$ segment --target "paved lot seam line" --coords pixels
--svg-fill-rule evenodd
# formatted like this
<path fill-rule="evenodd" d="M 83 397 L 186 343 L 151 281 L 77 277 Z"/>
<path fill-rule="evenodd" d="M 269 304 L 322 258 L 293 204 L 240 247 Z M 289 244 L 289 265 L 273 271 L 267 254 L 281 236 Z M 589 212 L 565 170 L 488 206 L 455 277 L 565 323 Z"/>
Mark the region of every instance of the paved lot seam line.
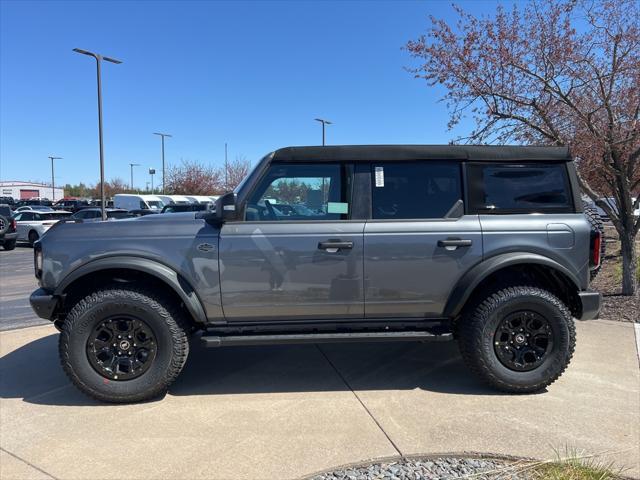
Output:
<path fill-rule="evenodd" d="M 57 478 L 45 471 L 31 463 L 12 453 L 8 451 L 4 448 L 0 447 L 0 450 L 4 452 L 17 460 L 26 464 L 32 468 L 42 473 L 55 480 L 59 480 Z"/>
<path fill-rule="evenodd" d="M 639 365 L 640 363 L 640 323 L 634 323 L 634 328 L 636 343 L 636 349 L 638 357 Z"/>
<path fill-rule="evenodd" d="M 379 422 L 374 416 L 350 385 L 346 379 L 317 343 L 315 344 L 317 348 L 321 354 L 326 360 L 334 370 L 361 405 L 385 436 L 393 447 L 397 452 L 400 457 L 404 458 L 404 455 L 396 444 L 387 433 Z"/>

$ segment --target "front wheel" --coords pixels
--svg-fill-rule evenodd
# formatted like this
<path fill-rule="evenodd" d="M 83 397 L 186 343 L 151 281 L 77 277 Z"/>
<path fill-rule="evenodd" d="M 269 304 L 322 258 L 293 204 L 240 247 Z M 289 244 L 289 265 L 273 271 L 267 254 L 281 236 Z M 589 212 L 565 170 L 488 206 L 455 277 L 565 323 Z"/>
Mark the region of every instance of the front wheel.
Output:
<path fill-rule="evenodd" d="M 466 363 L 480 378 L 493 387 L 503 391 L 515 393 L 529 393 L 542 390 L 559 378 L 569 364 L 575 348 L 575 326 L 569 310 L 557 297 L 545 290 L 536 287 L 521 286 L 505 288 L 494 293 L 461 318 L 458 330 L 460 350 Z"/>
<path fill-rule="evenodd" d="M 63 323 L 59 344 L 60 359 L 65 372 L 76 386 L 87 395 L 104 402 L 126 403 L 151 399 L 163 394 L 181 371 L 186 361 L 189 349 L 187 334 L 188 325 L 181 310 L 152 291 L 131 286 L 118 286 L 98 291 L 79 301 L 72 309 Z"/>

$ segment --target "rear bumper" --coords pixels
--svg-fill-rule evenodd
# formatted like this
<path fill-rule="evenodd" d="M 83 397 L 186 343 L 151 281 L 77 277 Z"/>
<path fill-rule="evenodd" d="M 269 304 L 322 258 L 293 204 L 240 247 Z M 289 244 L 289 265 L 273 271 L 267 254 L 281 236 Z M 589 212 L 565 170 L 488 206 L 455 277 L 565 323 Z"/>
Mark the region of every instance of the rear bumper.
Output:
<path fill-rule="evenodd" d="M 58 297 L 48 293 L 45 289 L 39 288 L 32 293 L 30 297 L 30 305 L 38 317 L 49 320 L 53 320 L 53 315 L 58 303 Z"/>
<path fill-rule="evenodd" d="M 10 232 L 12 233 L 7 233 L 3 234 L 0 238 L 0 243 L 2 243 L 14 241 L 17 239 L 17 232 Z"/>
<path fill-rule="evenodd" d="M 578 294 L 580 299 L 582 307 L 582 315 L 577 319 L 582 320 L 588 320 L 597 319 L 600 313 L 602 296 L 599 292 L 581 292 Z"/>

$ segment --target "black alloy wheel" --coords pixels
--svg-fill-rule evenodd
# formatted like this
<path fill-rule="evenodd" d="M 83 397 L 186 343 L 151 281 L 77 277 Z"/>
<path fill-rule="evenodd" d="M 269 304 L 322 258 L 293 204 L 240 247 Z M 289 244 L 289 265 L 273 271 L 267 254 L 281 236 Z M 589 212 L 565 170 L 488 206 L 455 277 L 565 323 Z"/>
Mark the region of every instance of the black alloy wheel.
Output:
<path fill-rule="evenodd" d="M 157 350 L 157 343 L 155 335 L 149 326 L 143 321 L 135 317 L 119 315 L 108 319 L 96 326 L 87 340 L 87 356 L 93 368 L 101 375 L 112 380 L 122 381 L 137 378 L 148 370 L 155 358 Z"/>
<path fill-rule="evenodd" d="M 545 361 L 547 354 L 553 347 L 553 336 L 551 326 L 547 319 L 538 313 L 531 311 L 518 311 L 506 316 L 499 325 L 494 336 L 494 348 L 499 361 L 506 367 L 512 370 L 523 372 L 535 369 Z"/>

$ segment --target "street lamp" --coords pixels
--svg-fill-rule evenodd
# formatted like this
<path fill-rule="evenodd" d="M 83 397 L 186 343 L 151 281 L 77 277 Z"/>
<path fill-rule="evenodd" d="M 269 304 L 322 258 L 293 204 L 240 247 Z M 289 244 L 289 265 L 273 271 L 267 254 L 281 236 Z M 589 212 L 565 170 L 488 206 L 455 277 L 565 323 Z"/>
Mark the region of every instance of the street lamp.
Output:
<path fill-rule="evenodd" d="M 156 172 L 157 171 L 153 168 L 149 168 L 149 173 L 151 177 L 151 193 L 153 194 L 155 193 L 154 188 L 154 179 L 153 177 Z"/>
<path fill-rule="evenodd" d="M 130 164 L 131 174 L 130 172 L 131 178 L 131 182 L 130 187 L 132 192 L 134 190 L 133 185 L 133 168 L 136 166 L 140 166 L 141 164 L 130 163 L 129 166 Z"/>
<path fill-rule="evenodd" d="M 48 158 L 50 159 L 51 163 L 51 174 L 52 194 L 52 201 L 55 202 L 55 191 L 54 170 L 54 160 L 61 159 L 63 158 L 61 157 L 49 156 Z"/>
<path fill-rule="evenodd" d="M 101 207 L 101 216 L 103 221 L 107 219 L 105 208 L 106 202 L 104 188 L 104 161 L 103 142 L 102 119 L 102 108 L 101 85 L 101 61 L 104 60 L 116 64 L 122 63 L 121 61 L 110 57 L 103 57 L 102 55 L 77 48 L 72 51 L 82 54 L 90 56 L 96 60 L 97 76 L 98 108 L 99 136 L 100 162 L 100 185 Z"/>
<path fill-rule="evenodd" d="M 165 194 L 165 160 L 164 145 L 164 141 L 165 137 L 173 137 L 170 134 L 154 132 L 153 134 L 158 135 L 161 137 L 162 150 L 162 194 Z"/>
<path fill-rule="evenodd" d="M 322 144 L 324 147 L 325 143 L 325 125 L 329 125 L 334 123 L 325 119 L 317 118 L 314 120 L 317 121 L 321 123 L 322 125 Z"/>

